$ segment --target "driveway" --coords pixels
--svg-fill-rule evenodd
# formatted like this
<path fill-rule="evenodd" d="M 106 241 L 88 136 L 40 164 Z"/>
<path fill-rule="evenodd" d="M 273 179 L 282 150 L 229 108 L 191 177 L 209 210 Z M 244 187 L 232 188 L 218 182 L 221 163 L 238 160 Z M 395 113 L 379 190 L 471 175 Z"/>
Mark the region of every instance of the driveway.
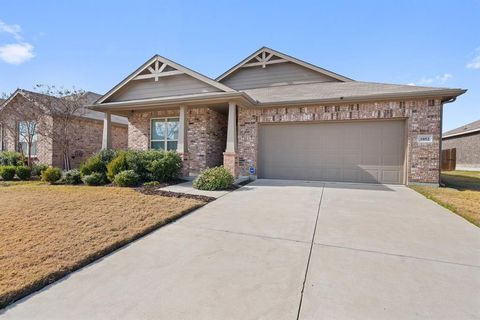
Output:
<path fill-rule="evenodd" d="M 369 185 L 271 180 L 259 180 L 226 195 L 189 215 L 147 236 L 0 312 L 3 319 L 299 319 L 479 319 L 480 312 L 480 230 L 474 226 L 404 186 Z"/>

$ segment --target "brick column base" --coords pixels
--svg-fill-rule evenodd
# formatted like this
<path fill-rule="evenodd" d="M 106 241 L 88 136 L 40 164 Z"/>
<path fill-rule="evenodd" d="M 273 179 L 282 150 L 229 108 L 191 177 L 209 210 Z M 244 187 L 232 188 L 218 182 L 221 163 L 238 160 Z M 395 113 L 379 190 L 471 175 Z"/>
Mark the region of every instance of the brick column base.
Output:
<path fill-rule="evenodd" d="M 224 152 L 223 155 L 224 156 L 223 165 L 226 169 L 230 171 L 235 178 L 237 178 L 239 173 L 239 167 L 238 156 L 236 153 L 228 152 Z"/>
<path fill-rule="evenodd" d="M 178 153 L 178 154 L 182 159 L 182 163 L 181 176 L 186 177 L 188 177 L 190 172 L 189 164 L 188 153 Z"/>

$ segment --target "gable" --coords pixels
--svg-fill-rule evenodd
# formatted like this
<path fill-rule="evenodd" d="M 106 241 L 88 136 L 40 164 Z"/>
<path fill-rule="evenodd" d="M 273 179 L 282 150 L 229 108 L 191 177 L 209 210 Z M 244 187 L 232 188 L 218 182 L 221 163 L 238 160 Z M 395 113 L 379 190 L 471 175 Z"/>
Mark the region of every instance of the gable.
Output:
<path fill-rule="evenodd" d="M 217 78 L 218 81 L 236 90 L 248 89 L 273 86 L 315 82 L 339 82 L 352 81 L 350 79 L 334 73 L 289 56 L 274 50 L 264 47 L 259 50 Z"/>
<path fill-rule="evenodd" d="M 160 56 L 156 55 L 139 68 L 97 101 L 97 103 L 110 102 L 115 102 L 146 99 L 206 93 L 213 92 L 228 92 L 235 91 L 226 86 L 196 72 Z"/>

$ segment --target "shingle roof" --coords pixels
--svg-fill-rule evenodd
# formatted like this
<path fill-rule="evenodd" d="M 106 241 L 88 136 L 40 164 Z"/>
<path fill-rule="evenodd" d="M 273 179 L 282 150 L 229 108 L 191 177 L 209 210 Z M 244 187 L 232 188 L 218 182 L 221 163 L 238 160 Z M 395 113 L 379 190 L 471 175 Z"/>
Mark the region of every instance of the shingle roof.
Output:
<path fill-rule="evenodd" d="M 450 90 L 462 91 L 459 89 L 450 89 L 431 87 L 389 84 L 353 81 L 347 82 L 321 82 L 280 86 L 276 86 L 242 90 L 259 103 L 283 103 L 316 100 L 322 100 L 363 99 L 370 97 L 378 98 L 382 96 L 388 97 L 395 96 L 399 97 L 412 95 L 413 96 L 440 93 Z"/>
<path fill-rule="evenodd" d="M 453 136 L 457 136 L 470 133 L 476 132 L 480 132 L 480 120 L 478 120 L 473 122 L 443 133 L 443 138 L 447 138 Z"/>

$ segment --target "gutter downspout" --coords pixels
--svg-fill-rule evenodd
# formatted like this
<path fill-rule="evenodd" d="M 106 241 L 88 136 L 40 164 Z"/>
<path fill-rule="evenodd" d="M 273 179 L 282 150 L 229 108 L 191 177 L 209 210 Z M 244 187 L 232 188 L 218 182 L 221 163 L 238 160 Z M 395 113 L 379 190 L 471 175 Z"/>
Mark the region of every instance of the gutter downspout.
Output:
<path fill-rule="evenodd" d="M 442 158 L 442 153 L 443 147 L 442 149 L 443 139 L 443 105 L 447 103 L 452 103 L 456 101 L 457 97 L 452 97 L 450 98 L 445 100 L 441 100 L 441 104 L 440 108 L 441 108 L 440 130 L 440 134 L 439 149 L 440 147 L 439 153 L 440 157 L 439 158 L 439 185 L 443 187 L 446 186 L 442 183 L 441 178 L 441 172 L 443 159 Z"/>

